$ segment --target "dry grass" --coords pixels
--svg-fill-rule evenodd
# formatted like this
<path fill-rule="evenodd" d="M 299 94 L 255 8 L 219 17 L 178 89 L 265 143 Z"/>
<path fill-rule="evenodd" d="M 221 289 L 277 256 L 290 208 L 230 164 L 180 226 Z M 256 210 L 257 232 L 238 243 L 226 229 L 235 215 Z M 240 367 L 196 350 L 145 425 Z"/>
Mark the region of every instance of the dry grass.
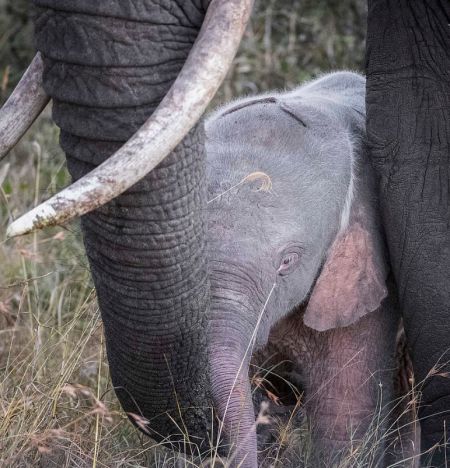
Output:
<path fill-rule="evenodd" d="M 103 354 L 102 334 L 96 302 L 77 229 L 71 230 L 58 228 L 16 240 L 0 243 L 0 261 L 3 267 L 0 276 L 0 462 L 1 466 L 35 466 L 41 459 L 49 459 L 50 450 L 60 457 L 55 466 L 64 466 L 63 460 L 70 466 L 92 465 L 97 458 L 99 466 L 120 466 L 125 459 L 133 466 L 146 459 L 141 453 L 144 447 L 123 414 L 118 411 L 118 406 L 109 386 L 108 371 Z M 4 234 L 9 218 L 24 211 L 68 183 L 62 155 L 56 143 L 57 131 L 47 118 L 42 118 L 9 158 L 10 165 L 1 189 L 1 230 Z"/>

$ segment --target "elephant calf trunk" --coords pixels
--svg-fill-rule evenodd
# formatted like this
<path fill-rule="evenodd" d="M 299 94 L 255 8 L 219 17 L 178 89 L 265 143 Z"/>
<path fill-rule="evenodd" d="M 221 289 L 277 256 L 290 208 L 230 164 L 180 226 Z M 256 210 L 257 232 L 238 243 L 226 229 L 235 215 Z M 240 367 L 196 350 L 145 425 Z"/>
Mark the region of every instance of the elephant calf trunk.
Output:
<path fill-rule="evenodd" d="M 230 358 L 234 353 L 225 348 L 215 352 L 211 361 L 212 370 L 211 374 L 212 386 L 212 396 L 220 419 L 219 436 L 218 444 L 221 436 L 226 443 L 226 451 L 230 461 L 230 465 L 248 468 L 255 468 L 257 464 L 256 426 L 252 400 L 250 384 L 248 376 L 249 358 L 245 356 L 241 357 L 236 355 Z"/>

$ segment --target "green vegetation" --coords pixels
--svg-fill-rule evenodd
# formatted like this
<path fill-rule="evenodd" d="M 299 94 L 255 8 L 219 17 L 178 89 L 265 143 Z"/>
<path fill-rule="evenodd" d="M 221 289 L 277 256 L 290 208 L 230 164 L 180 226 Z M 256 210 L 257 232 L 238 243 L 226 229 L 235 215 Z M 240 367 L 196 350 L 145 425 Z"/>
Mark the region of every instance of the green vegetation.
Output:
<path fill-rule="evenodd" d="M 9 95 L 31 60 L 34 54 L 33 49 L 32 26 L 30 19 L 29 10 L 30 0 L 0 0 L 0 103 Z"/>

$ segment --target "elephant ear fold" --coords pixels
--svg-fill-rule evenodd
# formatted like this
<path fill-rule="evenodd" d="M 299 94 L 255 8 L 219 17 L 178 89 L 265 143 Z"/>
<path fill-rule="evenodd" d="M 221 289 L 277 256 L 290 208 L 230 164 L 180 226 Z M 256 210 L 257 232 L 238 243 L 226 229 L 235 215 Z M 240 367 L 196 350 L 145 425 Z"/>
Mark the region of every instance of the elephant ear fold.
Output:
<path fill-rule="evenodd" d="M 334 242 L 329 252 L 328 257 L 313 290 L 304 315 L 304 324 L 318 331 L 323 331 L 339 327 L 345 327 L 354 323 L 366 314 L 376 310 L 387 295 L 386 279 L 387 275 L 387 267 L 385 262 L 383 244 L 380 234 L 371 228 L 367 228 L 360 219 L 351 221 L 348 227 Z"/>

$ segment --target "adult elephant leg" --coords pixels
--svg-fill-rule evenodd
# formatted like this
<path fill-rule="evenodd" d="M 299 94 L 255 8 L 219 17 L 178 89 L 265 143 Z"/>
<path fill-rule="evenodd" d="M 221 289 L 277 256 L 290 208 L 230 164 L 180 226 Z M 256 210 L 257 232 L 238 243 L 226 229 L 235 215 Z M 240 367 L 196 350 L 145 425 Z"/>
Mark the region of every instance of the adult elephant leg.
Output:
<path fill-rule="evenodd" d="M 450 4 L 443 0 L 400 0 L 393 2 L 386 0 L 369 0 L 367 51 L 367 129 L 373 162 L 380 177 L 380 192 L 381 206 L 394 275 L 398 286 L 400 303 L 403 312 L 406 334 L 411 348 L 416 382 L 421 384 L 422 399 L 419 412 L 421 426 L 423 459 L 431 457 L 433 466 L 445 466 L 445 460 L 450 458 L 449 428 L 450 424 L 450 174 L 449 150 L 450 130 Z M 433 450 L 437 443 L 442 446 Z"/>
<path fill-rule="evenodd" d="M 137 415 L 139 425 L 157 439 L 169 437 L 183 449 L 190 442 L 200 444 L 201 438 L 187 439 L 196 435 L 206 438 L 210 426 L 208 362 L 206 348 L 206 316 L 209 299 L 209 287 L 206 271 L 202 214 L 204 178 L 203 130 L 198 126 L 159 167 L 127 192 L 82 220 L 82 230 L 103 319 L 111 374 L 117 394 L 125 411 Z M 196 38 L 205 13 L 200 1 L 164 2 L 154 0 L 93 2 L 84 0 L 36 0 L 36 43 L 45 60 L 44 87 L 54 103 L 54 119 L 61 128 L 61 143 L 66 152 L 71 174 L 76 180 L 115 152 L 143 123 L 163 97 L 178 74 Z"/>

